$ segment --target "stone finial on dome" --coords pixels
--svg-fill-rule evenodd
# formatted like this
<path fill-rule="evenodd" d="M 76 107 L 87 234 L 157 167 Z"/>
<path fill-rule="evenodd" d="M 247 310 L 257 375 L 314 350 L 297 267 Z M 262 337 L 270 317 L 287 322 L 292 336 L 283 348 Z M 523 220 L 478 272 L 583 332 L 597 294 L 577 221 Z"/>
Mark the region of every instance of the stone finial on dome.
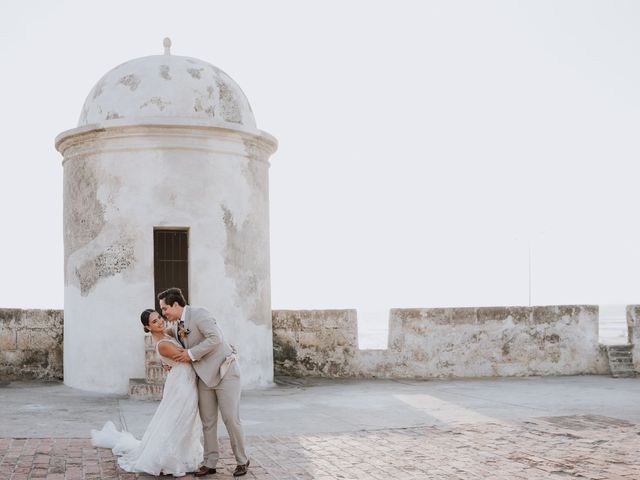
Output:
<path fill-rule="evenodd" d="M 170 50 L 172 43 L 170 38 L 168 37 L 167 37 L 163 39 L 164 53 L 165 55 L 169 55 L 171 54 Z"/>

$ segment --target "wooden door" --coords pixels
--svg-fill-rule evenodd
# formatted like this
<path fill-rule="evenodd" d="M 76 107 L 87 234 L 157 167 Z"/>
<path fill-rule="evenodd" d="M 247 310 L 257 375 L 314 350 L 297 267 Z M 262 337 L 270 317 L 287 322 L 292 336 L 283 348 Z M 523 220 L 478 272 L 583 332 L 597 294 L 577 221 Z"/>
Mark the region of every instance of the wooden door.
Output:
<path fill-rule="evenodd" d="M 160 311 L 157 295 L 168 288 L 177 287 L 181 289 L 187 302 L 189 301 L 188 276 L 188 229 L 154 229 L 154 278 L 155 300 L 155 308 Z"/>

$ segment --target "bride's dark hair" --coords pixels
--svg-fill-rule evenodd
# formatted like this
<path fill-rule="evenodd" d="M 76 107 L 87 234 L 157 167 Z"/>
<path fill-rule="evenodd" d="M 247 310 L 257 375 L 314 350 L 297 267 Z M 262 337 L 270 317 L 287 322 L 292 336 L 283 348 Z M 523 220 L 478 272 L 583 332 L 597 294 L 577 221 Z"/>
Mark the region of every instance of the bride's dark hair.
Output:
<path fill-rule="evenodd" d="M 145 333 L 147 333 L 151 331 L 148 329 L 149 321 L 150 314 L 156 312 L 154 309 L 145 309 L 141 314 L 140 319 L 143 325 Z"/>

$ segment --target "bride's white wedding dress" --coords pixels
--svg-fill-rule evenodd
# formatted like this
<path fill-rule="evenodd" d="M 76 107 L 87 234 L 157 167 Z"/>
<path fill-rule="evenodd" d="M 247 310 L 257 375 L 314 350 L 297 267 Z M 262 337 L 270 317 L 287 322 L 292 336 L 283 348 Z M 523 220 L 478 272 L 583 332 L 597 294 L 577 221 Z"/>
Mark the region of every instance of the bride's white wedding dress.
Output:
<path fill-rule="evenodd" d="M 161 342 L 168 341 L 181 348 L 180 344 L 172 337 L 167 336 L 156 344 L 156 352 L 164 362 L 172 366 L 166 380 L 162 399 L 141 440 L 137 440 L 128 432 L 118 432 L 112 422 L 108 422 L 101 431 L 91 430 L 92 442 L 95 446 L 112 449 L 113 453 L 119 456 L 118 465 L 127 472 L 141 472 L 157 475 L 161 474 L 179 476 L 196 470 L 203 460 L 203 449 L 201 441 L 202 427 L 198 412 L 197 376 L 190 364 L 175 362 L 159 355 L 158 346 Z"/>

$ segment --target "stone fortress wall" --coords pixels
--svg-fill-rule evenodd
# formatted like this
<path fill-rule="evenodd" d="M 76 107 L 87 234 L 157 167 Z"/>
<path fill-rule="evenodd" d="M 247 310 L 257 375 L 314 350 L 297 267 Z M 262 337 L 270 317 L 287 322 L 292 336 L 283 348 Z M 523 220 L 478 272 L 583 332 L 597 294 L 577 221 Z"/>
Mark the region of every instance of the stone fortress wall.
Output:
<path fill-rule="evenodd" d="M 606 348 L 598 344 L 598 306 L 576 306 L 451 308 L 431 309 L 392 309 L 389 318 L 389 348 L 382 350 L 359 350 L 357 336 L 357 314 L 355 310 L 273 310 L 274 374 L 297 376 L 385 378 L 451 378 L 544 375 L 610 374 Z M 63 373 L 63 310 L 42 310 L 0 309 L 0 380 L 38 379 L 61 380 Z M 640 305 L 627 306 L 628 339 L 632 346 L 635 372 L 640 372 Z"/>
<path fill-rule="evenodd" d="M 63 310 L 13 309 L 0 309 L 0 380 L 22 380 L 31 379 L 54 380 L 63 380 Z"/>
<path fill-rule="evenodd" d="M 294 311 L 280 310 L 273 313 L 275 375 L 338 377 L 420 378 L 451 378 L 543 375 L 609 374 L 609 367 L 606 349 L 598 343 L 598 306 L 572 306 L 394 309 L 390 310 L 388 348 L 383 350 L 359 350 L 357 340 L 357 318 L 355 310 L 322 310 Z"/>

